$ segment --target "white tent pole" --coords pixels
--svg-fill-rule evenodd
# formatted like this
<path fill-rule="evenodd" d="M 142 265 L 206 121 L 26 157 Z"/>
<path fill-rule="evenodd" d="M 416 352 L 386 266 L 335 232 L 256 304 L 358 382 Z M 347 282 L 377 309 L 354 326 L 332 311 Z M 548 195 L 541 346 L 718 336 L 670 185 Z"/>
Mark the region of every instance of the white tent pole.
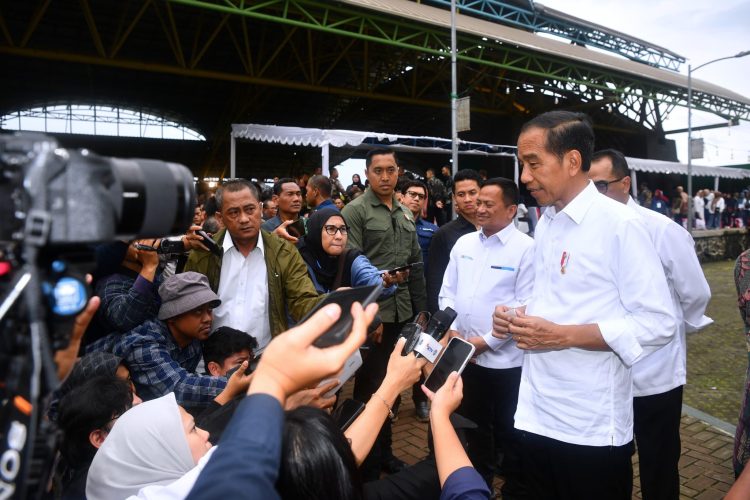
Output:
<path fill-rule="evenodd" d="M 636 200 L 638 199 L 637 182 L 636 170 L 631 170 L 631 190 L 633 198 Z"/>
<path fill-rule="evenodd" d="M 329 163 L 330 159 L 329 156 L 329 143 L 326 141 L 321 144 L 322 168 L 322 176 L 329 176 L 330 171 L 329 170 Z"/>
<path fill-rule="evenodd" d="M 519 177 L 520 177 L 518 157 L 514 155 L 513 157 L 514 163 L 514 181 L 518 186 L 519 184 Z"/>
<path fill-rule="evenodd" d="M 717 175 L 714 179 L 714 191 L 718 191 L 719 189 L 719 178 Z"/>
<path fill-rule="evenodd" d="M 236 178 L 236 141 L 234 136 L 230 133 L 230 178 Z"/>

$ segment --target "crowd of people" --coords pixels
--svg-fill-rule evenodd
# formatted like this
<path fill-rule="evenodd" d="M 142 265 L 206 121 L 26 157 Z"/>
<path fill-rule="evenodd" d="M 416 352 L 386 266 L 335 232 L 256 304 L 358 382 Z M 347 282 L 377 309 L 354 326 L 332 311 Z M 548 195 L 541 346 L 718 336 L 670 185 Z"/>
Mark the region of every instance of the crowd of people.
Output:
<path fill-rule="evenodd" d="M 686 372 L 686 333 L 711 323 L 704 313 L 711 293 L 695 254 L 693 240 L 672 211 L 660 213 L 654 202 L 663 194 L 631 198 L 630 169 L 618 150 L 594 151 L 593 127 L 587 115 L 555 110 L 525 123 L 517 140 L 522 182 L 539 207 L 538 220 L 529 218 L 515 181 L 470 170 L 427 172 L 424 181 L 404 172 L 393 149 L 373 149 L 366 154 L 365 185 L 358 174 L 345 189 L 336 172 L 278 178 L 270 188 L 244 179 L 228 179 L 213 193 L 200 186 L 193 227 L 182 237 L 185 254 L 158 256 L 159 239 L 104 244 L 97 250 L 96 295 L 83 315 L 91 321 L 79 347 L 81 356 L 54 395 L 47 415 L 64 433 L 53 490 L 62 498 L 383 498 L 491 498 L 495 476 L 503 476 L 502 499 L 631 499 L 633 483 L 632 456 L 637 446 L 643 499 L 679 499 L 680 415 Z M 422 385 L 434 365 L 413 353 L 404 356 L 403 328 L 420 312 L 435 313 L 449 306 L 458 314 L 440 344 L 458 336 L 475 346 L 474 356 L 461 375 L 453 373 L 435 393 Z M 430 454 L 420 462 L 408 466 L 393 454 L 391 422 L 398 416 L 401 394 L 410 391 L 418 419 L 430 423 Z M 345 310 L 333 303 L 308 316 L 326 295 L 338 289 L 373 285 L 384 287 L 377 304 Z M 343 430 L 330 412 L 344 403 L 338 393 L 342 368 L 359 358 L 352 391 L 361 411 Z M 314 343 L 341 315 L 353 316 L 352 332 L 338 345 L 319 349 Z M 201 228 L 212 236 L 209 243 L 195 232 Z"/>
<path fill-rule="evenodd" d="M 750 217 L 750 190 L 746 189 L 741 192 L 723 193 L 718 190 L 704 189 L 698 189 L 692 199 L 693 219 L 693 229 L 702 229 L 740 228 L 747 227 Z M 690 205 L 687 193 L 681 185 L 677 187 L 671 201 L 661 190 L 657 189 L 652 192 L 646 183 L 642 183 L 638 191 L 637 202 L 643 206 L 673 218 L 677 222 L 687 227 L 688 213 Z"/>

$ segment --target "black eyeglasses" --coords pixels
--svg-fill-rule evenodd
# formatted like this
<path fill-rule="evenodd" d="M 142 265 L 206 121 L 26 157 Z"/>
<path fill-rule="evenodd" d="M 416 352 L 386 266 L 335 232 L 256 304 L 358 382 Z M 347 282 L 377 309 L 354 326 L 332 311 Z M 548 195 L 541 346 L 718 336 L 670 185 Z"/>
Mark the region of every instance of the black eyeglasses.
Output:
<path fill-rule="evenodd" d="M 605 194 L 608 192 L 609 185 L 623 180 L 625 177 L 624 177 L 610 181 L 605 181 L 603 180 L 594 182 L 595 186 L 600 193 Z"/>
<path fill-rule="evenodd" d="M 426 195 L 421 193 L 419 193 L 412 191 L 407 191 L 406 194 L 412 198 L 419 199 L 417 200 L 425 199 L 426 197 Z"/>
<path fill-rule="evenodd" d="M 347 226 L 324 225 L 323 227 L 326 233 L 331 236 L 335 235 L 338 230 L 342 235 L 347 235 L 348 230 Z"/>

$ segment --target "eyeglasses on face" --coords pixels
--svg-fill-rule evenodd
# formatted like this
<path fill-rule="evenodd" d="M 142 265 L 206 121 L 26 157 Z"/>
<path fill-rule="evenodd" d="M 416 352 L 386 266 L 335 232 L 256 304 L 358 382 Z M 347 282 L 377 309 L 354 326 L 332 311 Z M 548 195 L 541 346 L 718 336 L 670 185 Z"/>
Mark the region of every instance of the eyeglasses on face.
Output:
<path fill-rule="evenodd" d="M 347 235 L 348 229 L 346 225 L 341 226 L 329 225 L 324 225 L 323 227 L 326 233 L 331 236 L 335 235 L 338 230 L 342 235 Z"/>
<path fill-rule="evenodd" d="M 407 192 L 406 190 L 406 195 L 410 197 L 415 199 L 422 200 L 426 198 L 426 196 L 424 193 L 420 193 L 408 190 Z"/>
<path fill-rule="evenodd" d="M 625 177 L 609 181 L 602 180 L 600 181 L 595 181 L 594 184 L 597 189 L 600 193 L 605 194 L 607 193 L 610 185 L 611 184 L 622 181 Z"/>

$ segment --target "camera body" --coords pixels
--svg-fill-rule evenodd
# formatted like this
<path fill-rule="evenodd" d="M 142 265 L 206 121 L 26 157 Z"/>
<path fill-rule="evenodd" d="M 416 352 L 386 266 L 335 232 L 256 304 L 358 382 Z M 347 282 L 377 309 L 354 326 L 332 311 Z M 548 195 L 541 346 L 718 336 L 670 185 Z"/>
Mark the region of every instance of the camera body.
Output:
<path fill-rule="evenodd" d="M 185 166 L 153 160 L 106 158 L 84 150 L 63 150 L 54 138 L 36 133 L 0 134 L 0 457 L 12 467 L 12 474 L 0 473 L 0 497 L 37 498 L 46 485 L 54 456 L 57 432 L 41 415 L 44 399 L 59 385 L 51 350 L 68 345 L 70 329 L 76 316 L 89 300 L 84 275 L 94 264 L 94 243 L 119 239 L 128 240 L 183 232 L 190 227 L 196 203 L 192 174 Z"/>

